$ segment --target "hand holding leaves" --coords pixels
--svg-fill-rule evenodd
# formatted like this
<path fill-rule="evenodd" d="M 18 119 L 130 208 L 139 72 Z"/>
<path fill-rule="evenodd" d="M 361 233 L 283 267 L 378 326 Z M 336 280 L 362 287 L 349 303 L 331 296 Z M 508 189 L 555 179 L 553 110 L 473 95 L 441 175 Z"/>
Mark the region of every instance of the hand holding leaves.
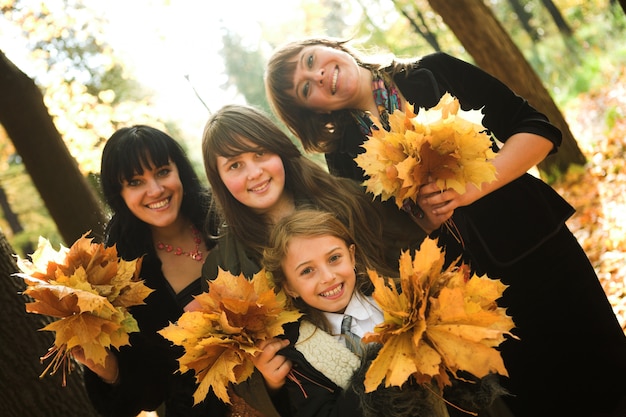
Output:
<path fill-rule="evenodd" d="M 495 155 L 491 148 L 492 144 L 482 125 L 473 121 L 480 112 L 461 111 L 458 100 L 446 93 L 435 107 L 429 110 L 421 109 L 416 116 L 411 105 L 407 105 L 406 113 L 396 110 L 389 118 L 390 132 L 380 128 L 372 130 L 372 134 L 363 145 L 365 152 L 358 155 L 355 160 L 369 177 L 364 183 L 368 191 L 384 200 L 394 197 L 398 207 L 402 208 L 405 200 L 410 199 L 416 202 L 420 187 L 434 180 L 441 190 L 452 188 L 461 194 L 465 192 L 466 184 L 470 183 L 479 187 L 482 183 L 493 181 L 496 175 L 495 167 L 491 162 Z"/>
<path fill-rule="evenodd" d="M 253 372 L 254 366 L 251 358 L 260 350 L 255 343 L 283 334 L 282 324 L 295 321 L 302 315 L 298 311 L 286 310 L 286 296 L 282 291 L 275 293 L 264 271 L 257 273 L 250 281 L 242 275 L 235 276 L 220 269 L 217 278 L 209 283 L 209 291 L 195 297 L 199 305 L 198 310 L 185 312 L 175 324 L 171 324 L 158 333 L 178 345 L 185 347 L 185 353 L 179 360 L 180 371 L 184 373 L 190 369 L 194 370 L 199 385 L 194 394 L 195 403 L 202 402 L 211 387 L 217 396 L 224 401 L 230 403 L 227 388 L 229 383 L 239 383 L 247 379 Z"/>
<path fill-rule="evenodd" d="M 56 332 L 54 345 L 42 359 L 53 358 L 41 377 L 52 369 L 52 375 L 62 366 L 64 385 L 66 370 L 70 369 L 67 358 L 73 348 L 80 347 L 84 352 L 85 358 L 103 366 L 107 353 L 107 348 L 113 347 L 118 348 L 129 343 L 128 333 L 138 331 L 137 323 L 128 310 L 130 306 L 143 304 L 144 300 L 153 290 L 145 286 L 138 276 L 142 260 L 125 261 L 118 258 L 115 246 L 106 248 L 101 244 L 95 244 L 85 234 L 68 249 L 62 246 L 59 251 L 55 251 L 48 240 L 40 238 L 38 248 L 32 256 L 32 262 L 18 257 L 17 263 L 22 273 L 15 274 L 26 281 L 27 289 L 23 292 L 35 301 L 25 304 L 28 312 L 51 316 L 59 319 L 41 329 Z"/>

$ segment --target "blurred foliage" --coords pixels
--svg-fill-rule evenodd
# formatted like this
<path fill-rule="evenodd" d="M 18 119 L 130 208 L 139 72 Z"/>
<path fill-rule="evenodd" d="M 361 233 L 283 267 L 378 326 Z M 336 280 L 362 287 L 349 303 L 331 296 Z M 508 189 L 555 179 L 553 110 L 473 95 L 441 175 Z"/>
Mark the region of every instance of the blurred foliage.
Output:
<path fill-rule="evenodd" d="M 576 213 L 566 222 L 585 251 L 596 271 L 605 291 L 622 327 L 626 330 L 626 159 L 622 158 L 626 150 L 626 67 L 622 67 L 605 73 L 606 83 L 570 101 L 566 110 L 566 116 L 570 125 L 578 132 L 578 144 L 591 162 L 584 169 L 572 170 L 553 186 L 576 209 Z"/>
<path fill-rule="evenodd" d="M 82 0 L 54 0 L 50 1 L 4 0 L 0 2 L 4 26 L 0 26 L 0 36 L 5 31 L 19 32 L 30 56 L 28 69 L 19 68 L 30 76 L 42 90 L 44 101 L 57 129 L 82 172 L 99 193 L 97 182 L 101 152 L 107 138 L 120 127 L 142 123 L 166 130 L 176 138 L 177 129 L 156 112 L 150 98 L 153 93 L 132 77 L 107 43 L 104 32 L 104 20 Z M 4 219 L 0 219 L 0 227 L 13 247 L 22 256 L 28 255 L 21 248 L 36 247 L 39 236 L 44 236 L 55 245 L 63 241 L 45 206 L 5 132 L 0 132 L 1 161 L 0 184 L 5 190 L 11 210 L 17 215 L 22 229 L 15 231 Z"/>
<path fill-rule="evenodd" d="M 264 67 L 264 62 L 258 41 L 251 45 L 247 45 L 238 33 L 223 28 L 222 45 L 220 53 L 224 62 L 228 79 L 222 86 L 223 89 L 234 88 L 238 90 L 245 98 L 246 102 L 253 103 L 258 107 L 270 114 L 270 107 L 265 95 L 264 83 L 259 81 L 263 79 Z"/>

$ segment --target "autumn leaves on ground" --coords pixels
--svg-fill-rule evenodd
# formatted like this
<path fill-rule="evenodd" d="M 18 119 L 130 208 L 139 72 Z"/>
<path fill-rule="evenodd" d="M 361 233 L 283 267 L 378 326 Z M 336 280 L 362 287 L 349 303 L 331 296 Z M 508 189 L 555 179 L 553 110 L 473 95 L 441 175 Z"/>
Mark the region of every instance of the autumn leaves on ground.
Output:
<path fill-rule="evenodd" d="M 574 169 L 552 186 L 577 209 L 576 214 L 568 221 L 568 225 L 587 253 L 615 310 L 622 327 L 626 330 L 626 162 L 624 156 L 626 149 L 626 70 L 622 69 L 606 77 L 605 87 L 585 95 L 570 103 L 564 111 L 568 123 L 588 161 L 584 168 Z"/>

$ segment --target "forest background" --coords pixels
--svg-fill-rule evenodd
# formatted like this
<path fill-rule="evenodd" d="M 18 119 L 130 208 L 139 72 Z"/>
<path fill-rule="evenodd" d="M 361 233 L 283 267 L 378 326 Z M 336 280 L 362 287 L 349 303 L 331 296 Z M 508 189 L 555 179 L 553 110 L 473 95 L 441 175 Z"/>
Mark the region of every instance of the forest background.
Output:
<path fill-rule="evenodd" d="M 77 234 L 103 226 L 108 214 L 99 194 L 98 179 L 100 152 L 111 132 L 124 125 L 144 123 L 163 128 L 183 143 L 202 177 L 200 135 L 207 116 L 222 105 L 234 102 L 250 103 L 269 111 L 261 80 L 266 59 L 273 48 L 288 39 L 317 34 L 354 39 L 353 45 L 412 58 L 439 50 L 473 62 L 503 78 L 513 73 L 514 90 L 544 87 L 572 137 L 573 149 L 563 149 L 561 162 L 541 167 L 537 173 L 578 209 L 568 224 L 588 253 L 622 325 L 626 328 L 626 171 L 623 154 L 626 146 L 626 42 L 626 19 L 622 3 L 609 0 L 490 0 L 484 3 L 478 0 L 294 0 L 258 2 L 223 1 L 219 7 L 204 1 L 144 0 L 99 2 L 95 0 L 0 0 L 0 75 L 14 75 L 25 84 L 7 83 L 0 77 L 0 236 L 7 239 L 9 252 L 25 256 L 33 252 L 41 235 L 55 244 L 71 245 Z M 15 97 L 41 95 L 42 116 Z M 181 31 L 210 26 L 211 32 L 199 32 L 194 39 L 181 39 Z M 486 36 L 482 30 L 491 16 L 496 28 L 504 31 L 497 36 Z M 68 154 L 58 158 L 47 147 L 57 138 Z M 509 41 L 512 56 L 498 54 L 493 43 Z M 532 78 L 519 77 L 514 70 L 529 65 Z M 40 135 L 28 130 L 33 124 L 47 126 Z M 87 186 L 72 183 L 75 172 Z M 66 225 L 74 220 L 75 230 Z"/>

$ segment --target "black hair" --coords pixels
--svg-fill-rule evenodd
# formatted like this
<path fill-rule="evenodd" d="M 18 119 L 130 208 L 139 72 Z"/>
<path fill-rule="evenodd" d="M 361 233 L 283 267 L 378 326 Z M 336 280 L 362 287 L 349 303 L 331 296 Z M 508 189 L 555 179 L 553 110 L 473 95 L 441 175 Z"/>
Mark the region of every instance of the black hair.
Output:
<path fill-rule="evenodd" d="M 184 191 L 180 214 L 190 219 L 194 226 L 206 236 L 214 236 L 217 232 L 216 226 L 217 220 L 207 214 L 211 205 L 211 193 L 201 182 L 181 145 L 173 138 L 161 130 L 145 125 L 137 125 L 119 129 L 108 140 L 102 153 L 100 180 L 104 197 L 113 214 L 105 230 L 105 244 L 109 246 L 116 245 L 119 255 L 126 259 L 134 259 L 151 251 L 153 246 L 149 226 L 132 214 L 121 195 L 123 181 L 131 180 L 137 174 L 141 175 L 148 168 L 162 166 L 172 162 L 176 165 Z M 209 240 L 206 246 L 210 248 L 215 245 Z"/>

